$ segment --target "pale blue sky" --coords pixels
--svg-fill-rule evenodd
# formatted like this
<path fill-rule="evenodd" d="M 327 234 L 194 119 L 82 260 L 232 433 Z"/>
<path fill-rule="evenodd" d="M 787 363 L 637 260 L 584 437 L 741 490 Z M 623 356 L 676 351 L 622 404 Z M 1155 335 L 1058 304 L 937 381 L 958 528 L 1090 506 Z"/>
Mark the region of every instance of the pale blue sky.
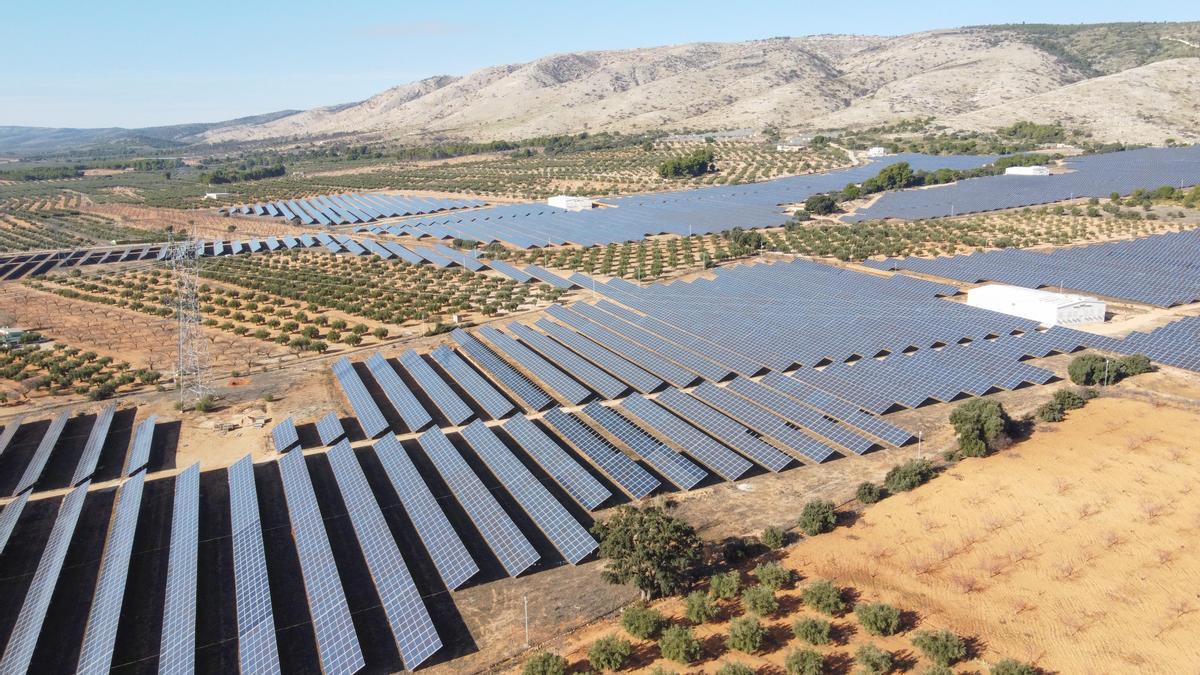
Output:
<path fill-rule="evenodd" d="M 258 0 L 195 2 L 187 0 L 13 0 L 0 11 L 0 49 L 5 54 L 0 71 L 0 125 L 131 127 L 219 120 L 291 108 L 298 109 L 360 100 L 389 87 L 436 74 L 463 74 L 483 66 L 525 61 L 558 52 L 636 47 L 699 41 L 727 41 L 821 33 L 894 34 L 965 25 L 1017 22 L 1087 23 L 1113 21 L 1176 21 L 1197 19 L 1188 2 L 1157 0 L 1006 0 L 805 2 L 794 0 L 754 2 L 708 1 L 658 2 L 625 0 L 493 2 L 458 1 L 420 2 L 345 0 L 334 2 Z"/>

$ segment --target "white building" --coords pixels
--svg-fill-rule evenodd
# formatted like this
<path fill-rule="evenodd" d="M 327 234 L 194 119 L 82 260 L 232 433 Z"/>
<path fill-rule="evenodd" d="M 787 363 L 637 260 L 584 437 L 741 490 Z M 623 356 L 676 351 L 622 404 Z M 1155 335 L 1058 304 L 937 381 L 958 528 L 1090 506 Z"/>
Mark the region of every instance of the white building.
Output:
<path fill-rule="evenodd" d="M 213 200 L 230 197 L 233 194 L 229 192 L 206 192 L 204 198 L 206 200 Z"/>
<path fill-rule="evenodd" d="M 866 156 L 869 158 L 874 158 L 881 157 L 885 156 L 889 154 L 887 149 L 879 146 L 874 146 L 876 147 L 871 147 L 866 150 Z"/>
<path fill-rule="evenodd" d="M 1016 316 L 1036 321 L 1045 326 L 1068 325 L 1104 322 L 1106 307 L 1104 302 L 1092 297 L 1039 290 L 1002 284 L 990 284 L 968 290 L 966 303 L 971 306 Z"/>
<path fill-rule="evenodd" d="M 1051 174 L 1047 166 L 1015 166 L 1005 168 L 1005 175 L 1038 176 L 1047 176 Z"/>
<path fill-rule="evenodd" d="M 562 195 L 558 195 L 548 198 L 547 203 L 551 206 L 564 209 L 571 211 L 582 211 L 591 209 L 593 205 L 592 199 L 585 197 Z"/>

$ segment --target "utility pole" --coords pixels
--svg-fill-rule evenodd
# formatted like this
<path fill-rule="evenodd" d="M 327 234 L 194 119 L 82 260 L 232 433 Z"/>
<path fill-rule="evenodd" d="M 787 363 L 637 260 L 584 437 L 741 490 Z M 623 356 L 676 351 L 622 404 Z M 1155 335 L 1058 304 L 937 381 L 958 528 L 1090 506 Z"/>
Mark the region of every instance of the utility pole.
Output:
<path fill-rule="evenodd" d="M 527 594 L 523 595 L 524 613 L 525 644 L 527 648 L 530 646 L 529 629 L 528 602 Z"/>
<path fill-rule="evenodd" d="M 178 238 L 173 230 L 169 240 L 167 260 L 176 286 L 175 290 L 178 350 L 176 381 L 181 409 L 185 409 L 211 392 L 207 343 L 202 329 L 198 297 L 198 268 L 201 252 L 194 225 L 189 224 L 189 230 Z"/>

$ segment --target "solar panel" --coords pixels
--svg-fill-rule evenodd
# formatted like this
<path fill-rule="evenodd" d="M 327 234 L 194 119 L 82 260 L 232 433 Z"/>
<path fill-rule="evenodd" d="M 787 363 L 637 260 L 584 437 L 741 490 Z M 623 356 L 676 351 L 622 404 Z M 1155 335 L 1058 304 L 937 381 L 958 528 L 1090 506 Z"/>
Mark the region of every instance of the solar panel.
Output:
<path fill-rule="evenodd" d="M 5 506 L 2 513 L 0 513 L 0 554 L 2 554 L 19 518 L 28 499 L 29 493 L 23 493 Z"/>
<path fill-rule="evenodd" d="M 638 464 L 577 418 L 564 412 L 558 407 L 545 412 L 543 420 L 561 436 L 567 440 L 581 453 L 592 461 L 616 484 L 636 499 L 641 499 L 649 495 L 660 485 L 660 481 L 649 473 Z"/>
<path fill-rule="evenodd" d="M 316 423 L 316 428 L 322 444 L 328 446 L 334 443 L 346 433 L 336 413 L 331 411 L 319 419 Z"/>
<path fill-rule="evenodd" d="M 559 276 L 554 274 L 543 268 L 535 265 L 527 265 L 525 269 L 526 273 L 536 278 L 540 281 L 548 284 L 556 288 L 567 290 L 573 288 L 573 284 Z"/>
<path fill-rule="evenodd" d="M 136 471 L 146 466 L 149 462 L 157 415 L 151 415 L 136 427 L 125 471 L 126 475 L 131 475 Z"/>
<path fill-rule="evenodd" d="M 817 440 L 787 425 L 783 419 L 776 415 L 755 405 L 725 389 L 719 388 L 709 382 L 704 382 L 691 393 L 698 399 L 722 411 L 763 434 L 779 442 L 788 448 L 813 461 L 820 462 L 828 458 L 834 453 L 833 449 Z"/>
<path fill-rule="evenodd" d="M 913 434 L 864 411 L 852 404 L 795 379 L 771 371 L 763 377 L 762 383 L 793 397 L 891 444 L 901 446 L 912 440 Z"/>
<path fill-rule="evenodd" d="M 389 528 L 354 452 L 347 441 L 343 441 L 328 452 L 328 458 L 346 505 L 347 511 L 383 607 L 399 652 L 407 670 L 413 670 L 441 647 L 442 643 L 417 588 L 392 536 Z"/>
<path fill-rule="evenodd" d="M 272 429 L 271 434 L 276 452 L 283 453 L 300 443 L 293 418 L 289 416 Z"/>
<path fill-rule="evenodd" d="M 531 410 L 540 410 L 553 403 L 553 399 L 526 377 L 517 371 L 476 338 L 459 328 L 450 333 L 452 337 L 465 352 L 482 368 L 491 374 L 504 385 L 523 403 Z"/>
<path fill-rule="evenodd" d="M 107 674 L 110 669 L 129 569 L 129 565 L 140 508 L 146 472 L 140 472 L 121 486 L 108 534 L 81 648 L 76 672 L 87 674 Z"/>
<path fill-rule="evenodd" d="M 169 549 L 167 579 L 164 595 L 163 616 L 158 665 L 160 674 L 185 675 L 194 672 L 197 587 L 199 512 L 199 462 L 180 473 L 175 479 L 173 511 Z"/>
<path fill-rule="evenodd" d="M 47 429 L 19 482 L 13 496 L 33 487 L 40 477 L 68 419 L 69 412 L 65 411 L 54 418 Z"/>
<path fill-rule="evenodd" d="M 733 419 L 701 403 L 688 394 L 673 388 L 668 388 L 657 397 L 656 402 L 731 447 L 758 464 L 774 472 L 780 472 L 793 462 L 791 457 L 771 445 L 764 442 L 747 428 Z"/>
<path fill-rule="evenodd" d="M 399 414 L 410 431 L 417 432 L 433 422 L 432 418 L 415 396 L 384 357 L 377 351 L 366 362 L 372 375 L 383 390 L 393 407 Z"/>
<path fill-rule="evenodd" d="M 418 535 L 438 570 L 440 577 L 449 589 L 456 589 L 476 574 L 479 570 L 422 477 L 395 436 L 386 435 L 374 445 L 374 449 L 386 473 Z"/>
<path fill-rule="evenodd" d="M 497 350 L 506 355 L 527 371 L 531 373 L 562 399 L 572 404 L 578 404 L 593 396 L 590 392 L 561 370 L 541 357 L 534 353 L 511 337 L 490 326 L 484 326 L 479 329 L 479 334 L 488 340 Z"/>
<path fill-rule="evenodd" d="M 0 457 L 4 454 L 22 423 L 24 418 L 23 416 L 17 416 L 7 422 L 2 432 L 0 432 Z"/>
<path fill-rule="evenodd" d="M 333 363 L 332 369 L 353 409 L 358 420 L 368 438 L 373 438 L 377 436 L 388 428 L 388 424 L 386 420 L 348 359 L 344 357 Z M 368 366 L 372 363 L 368 359 Z"/>
<path fill-rule="evenodd" d="M 423 433 L 418 440 L 421 446 L 458 501 L 510 576 L 517 576 L 539 560 L 540 556 L 503 509 L 442 432 L 436 428 Z"/>
<path fill-rule="evenodd" d="M 663 381 L 635 364 L 564 326 L 540 318 L 535 324 L 545 331 L 557 341 L 622 380 L 641 393 L 653 392 L 663 385 Z"/>
<path fill-rule="evenodd" d="M 597 548 L 598 544 L 588 532 L 536 478 L 482 421 L 477 420 L 460 431 L 462 436 L 504 486 L 507 491 L 536 524 L 568 562 L 577 564 Z"/>
<path fill-rule="evenodd" d="M 581 411 L 640 456 L 666 478 L 685 490 L 693 488 L 707 476 L 707 472 L 671 449 L 614 411 L 594 401 L 583 408 Z"/>
<path fill-rule="evenodd" d="M 228 468 L 234 574 L 240 672 L 248 673 L 279 673 L 280 669 L 275 634 L 270 589 L 268 580 L 254 470 L 250 454 Z"/>
<path fill-rule="evenodd" d="M 365 663 L 350 613 L 303 454 L 296 452 L 283 455 L 277 462 L 279 467 L 293 535 L 309 606 L 323 673 L 354 673 L 363 667 Z"/>
<path fill-rule="evenodd" d="M 588 510 L 593 510 L 612 496 L 611 492 L 543 432 L 539 427 L 522 415 L 517 415 L 504 422 L 503 428 L 524 451 L 529 455 L 573 498 Z"/>
<path fill-rule="evenodd" d="M 499 420 L 516 408 L 509 400 L 458 356 L 452 349 L 442 344 L 430 353 L 431 358 L 493 419 Z"/>
<path fill-rule="evenodd" d="M 409 349 L 400 356 L 399 361 L 405 369 L 421 387 L 449 422 L 454 425 L 461 425 L 473 415 L 473 411 L 462 400 L 421 357 L 416 351 Z"/>
<path fill-rule="evenodd" d="M 28 673 L 35 648 L 67 553 L 74 533 L 90 482 L 85 482 L 66 495 L 61 502 L 57 516 L 5 648 L 3 656 L 0 660 L 0 673 Z"/>
<path fill-rule="evenodd" d="M 621 406 L 628 414 L 656 433 L 713 470 L 727 480 L 736 480 L 752 468 L 753 464 L 664 409 L 637 394 L 633 394 L 622 401 Z"/>
<path fill-rule="evenodd" d="M 532 281 L 533 276 L 506 262 L 499 260 L 490 260 L 487 264 L 490 268 L 502 274 L 519 283 L 526 283 Z"/>
<path fill-rule="evenodd" d="M 619 355 L 674 386 L 681 387 L 688 387 L 698 379 L 696 374 L 681 367 L 639 344 L 597 323 L 559 305 L 551 305 L 547 310 L 547 314 L 567 324 L 588 338 L 609 350 Z"/>
<path fill-rule="evenodd" d="M 507 325 L 509 330 L 513 331 L 519 338 L 548 359 L 556 364 L 565 372 L 569 373 L 605 398 L 612 399 L 619 397 L 628 389 L 626 385 L 560 344 L 527 326 L 514 322 Z"/>
<path fill-rule="evenodd" d="M 844 447 L 856 454 L 862 454 L 875 447 L 876 443 L 846 426 L 836 422 L 809 407 L 804 406 L 776 391 L 757 382 L 739 377 L 728 383 L 728 390 L 735 392 L 763 408 L 790 421 L 795 425 L 811 431 Z"/>
<path fill-rule="evenodd" d="M 76 485 L 93 474 L 97 465 L 103 447 L 116 409 L 115 403 L 105 407 L 97 416 L 78 462 L 71 484 Z"/>

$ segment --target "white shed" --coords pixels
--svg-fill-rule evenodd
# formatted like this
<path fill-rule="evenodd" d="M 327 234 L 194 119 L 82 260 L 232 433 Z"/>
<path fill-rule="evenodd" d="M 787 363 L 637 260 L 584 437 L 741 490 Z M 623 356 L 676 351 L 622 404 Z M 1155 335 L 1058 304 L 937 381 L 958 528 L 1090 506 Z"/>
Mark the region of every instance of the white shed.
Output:
<path fill-rule="evenodd" d="M 1060 293 L 1001 284 L 989 284 L 967 291 L 967 305 L 1033 320 L 1045 326 L 1068 325 L 1104 322 L 1107 305 L 1094 297 Z"/>
<path fill-rule="evenodd" d="M 592 199 L 585 197 L 563 195 L 551 196 L 547 201 L 548 205 L 572 211 L 579 211 L 588 210 L 593 207 L 593 203 Z"/>
<path fill-rule="evenodd" d="M 1019 166 L 1007 167 L 1005 170 L 1005 175 L 1038 176 L 1049 176 L 1050 172 L 1048 167 L 1039 165 L 1037 166 Z"/>

